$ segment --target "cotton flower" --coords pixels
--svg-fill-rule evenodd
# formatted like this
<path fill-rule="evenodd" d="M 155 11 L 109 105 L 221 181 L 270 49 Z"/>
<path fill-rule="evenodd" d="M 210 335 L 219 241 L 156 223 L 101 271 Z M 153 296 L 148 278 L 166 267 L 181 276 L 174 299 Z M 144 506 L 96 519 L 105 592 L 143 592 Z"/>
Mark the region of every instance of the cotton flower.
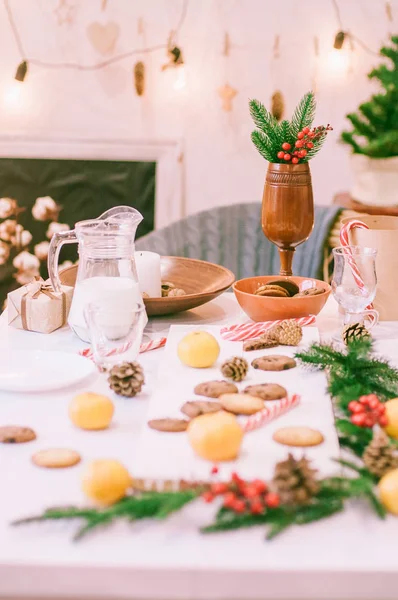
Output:
<path fill-rule="evenodd" d="M 70 260 L 66 260 L 61 264 L 59 266 L 59 270 L 68 268 L 69 267 L 73 266 L 74 263 Z"/>
<path fill-rule="evenodd" d="M 15 238 L 16 228 L 16 221 L 11 219 L 8 219 L 0 223 L 0 238 L 4 241 L 11 241 Z"/>
<path fill-rule="evenodd" d="M 10 248 L 9 245 L 4 242 L 0 241 L 0 265 L 4 265 L 7 261 L 9 257 L 10 252 Z"/>
<path fill-rule="evenodd" d="M 14 276 L 17 282 L 21 285 L 25 285 L 29 283 L 33 280 L 35 279 L 35 277 L 39 276 L 39 270 L 36 268 L 32 268 L 30 269 L 25 270 L 21 271 L 18 271 Z"/>
<path fill-rule="evenodd" d="M 17 255 L 13 260 L 13 266 L 20 271 L 25 271 L 33 269 L 39 269 L 40 265 L 40 261 L 36 256 L 32 254 L 27 251 L 23 251 Z"/>
<path fill-rule="evenodd" d="M 19 241 L 21 246 L 24 247 L 28 246 L 32 240 L 32 234 L 27 230 L 22 230 L 20 234 Z"/>
<path fill-rule="evenodd" d="M 1 219 L 5 219 L 11 216 L 17 212 L 18 206 L 16 200 L 9 198 L 3 197 L 5 198 L 0 198 L 0 217 Z"/>
<path fill-rule="evenodd" d="M 63 224 L 55 222 L 51 222 L 48 228 L 46 233 L 46 237 L 51 240 L 51 239 L 55 233 L 64 232 L 62 231 L 67 231 L 71 228 L 66 224 Z"/>
<path fill-rule="evenodd" d="M 56 220 L 59 214 L 60 208 L 53 199 L 49 195 L 44 197 L 38 197 L 35 202 L 32 208 L 32 214 L 35 219 L 39 221 Z"/>
<path fill-rule="evenodd" d="M 44 241 L 39 243 L 34 246 L 34 253 L 37 258 L 41 261 L 43 261 L 47 259 L 49 247 L 49 243 L 48 241 Z"/>

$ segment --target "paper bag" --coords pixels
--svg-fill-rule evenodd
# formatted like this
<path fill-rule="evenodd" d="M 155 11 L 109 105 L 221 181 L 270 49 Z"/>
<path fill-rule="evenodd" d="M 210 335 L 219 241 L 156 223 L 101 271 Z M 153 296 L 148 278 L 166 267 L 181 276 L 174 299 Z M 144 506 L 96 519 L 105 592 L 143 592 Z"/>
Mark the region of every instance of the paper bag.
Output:
<path fill-rule="evenodd" d="M 380 320 L 393 321 L 398 320 L 398 217 L 384 216 L 373 216 L 360 214 L 357 218 L 370 228 L 367 229 L 355 227 L 350 230 L 349 235 L 349 241 L 351 245 L 376 248 L 378 251 L 376 261 L 377 288 L 376 297 L 373 303 L 375 308 L 379 313 Z M 353 217 L 342 219 L 342 224 L 349 222 Z"/>
<path fill-rule="evenodd" d="M 40 278 L 37 278 L 30 283 L 9 293 L 7 302 L 8 324 L 13 327 L 30 331 L 42 333 L 50 333 L 63 326 L 67 320 L 73 294 L 73 287 L 62 286 L 62 292 L 55 292 L 50 283 Z"/>

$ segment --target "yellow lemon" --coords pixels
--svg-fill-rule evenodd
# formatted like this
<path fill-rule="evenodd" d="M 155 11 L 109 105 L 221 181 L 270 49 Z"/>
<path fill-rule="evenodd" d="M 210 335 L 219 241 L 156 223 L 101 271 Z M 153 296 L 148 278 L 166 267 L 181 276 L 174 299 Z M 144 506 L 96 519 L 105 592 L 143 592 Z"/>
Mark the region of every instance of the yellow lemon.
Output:
<path fill-rule="evenodd" d="M 69 408 L 69 416 L 74 425 L 82 429 L 91 430 L 99 430 L 107 428 L 111 422 L 114 411 L 114 406 L 112 402 L 108 397 L 94 393 L 87 392 L 75 396 L 70 403 Z"/>
<path fill-rule="evenodd" d="M 223 411 L 215 413 L 205 414 L 197 417 L 190 422 L 188 426 L 188 437 L 191 447 L 200 457 L 213 462 L 232 460 L 236 458 L 239 452 L 244 433 L 235 416 Z"/>
<path fill-rule="evenodd" d="M 207 368 L 212 366 L 216 361 L 220 352 L 220 348 L 218 343 L 214 336 L 205 331 L 194 331 L 184 336 L 179 342 L 177 350 L 178 356 L 183 364 L 196 368 Z"/>
<path fill-rule="evenodd" d="M 394 439 L 398 439 L 398 398 L 388 400 L 385 404 L 386 411 L 385 414 L 388 420 L 388 424 L 385 428 L 386 433 Z"/>
<path fill-rule="evenodd" d="M 82 483 L 82 489 L 86 496 L 100 505 L 109 505 L 116 502 L 125 496 L 128 489 L 131 485 L 132 480 L 130 475 L 126 468 L 118 461 L 109 459 L 97 460 L 90 463 L 83 472 Z"/>
<path fill-rule="evenodd" d="M 385 508 L 391 513 L 398 516 L 398 467 L 386 473 L 381 479 L 378 485 L 380 499 Z"/>

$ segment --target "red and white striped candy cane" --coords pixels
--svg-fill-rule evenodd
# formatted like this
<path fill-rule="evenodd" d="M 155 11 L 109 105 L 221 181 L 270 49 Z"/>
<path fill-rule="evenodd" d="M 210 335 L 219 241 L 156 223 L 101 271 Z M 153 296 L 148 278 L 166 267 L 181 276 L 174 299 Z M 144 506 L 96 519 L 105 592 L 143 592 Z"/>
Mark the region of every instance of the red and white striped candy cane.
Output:
<path fill-rule="evenodd" d="M 161 338 L 157 338 L 144 343 L 140 345 L 139 353 L 147 352 L 165 346 L 167 340 L 166 336 Z M 126 344 L 118 348 L 110 351 L 104 356 L 112 356 L 126 352 L 130 348 L 131 344 Z M 91 348 L 86 348 L 78 352 L 80 355 L 88 358 L 93 359 L 93 353 Z"/>
<path fill-rule="evenodd" d="M 349 247 L 350 246 L 349 237 L 349 233 L 352 229 L 356 228 L 369 229 L 369 227 L 363 222 L 357 219 L 353 219 L 348 222 L 342 225 L 340 232 L 340 244 L 344 247 L 347 254 L 349 265 L 354 279 L 356 283 L 360 290 L 364 290 L 366 287 L 361 275 L 359 268 L 356 264 Z M 366 307 L 368 311 L 373 309 L 373 304 L 371 303 Z M 373 321 L 376 317 L 371 317 Z"/>
<path fill-rule="evenodd" d="M 221 338 L 227 341 L 244 341 L 256 337 L 265 333 L 274 326 L 282 322 L 282 320 L 275 320 L 273 321 L 257 322 L 249 321 L 243 324 L 237 324 L 227 327 L 223 327 L 220 331 Z M 315 316 L 309 316 L 300 318 L 293 319 L 298 325 L 303 326 L 309 325 L 315 322 Z"/>
<path fill-rule="evenodd" d="M 301 399 L 299 395 L 295 394 L 295 395 L 281 399 L 278 403 L 276 402 L 247 418 L 243 424 L 243 428 L 246 433 L 257 429 L 289 411 L 298 405 Z"/>

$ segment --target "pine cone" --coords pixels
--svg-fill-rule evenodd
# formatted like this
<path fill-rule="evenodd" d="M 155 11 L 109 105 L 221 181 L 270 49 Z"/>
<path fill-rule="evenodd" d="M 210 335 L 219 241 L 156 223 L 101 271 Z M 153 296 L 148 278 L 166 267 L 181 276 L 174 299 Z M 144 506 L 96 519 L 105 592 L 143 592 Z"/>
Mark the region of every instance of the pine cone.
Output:
<path fill-rule="evenodd" d="M 110 387 L 116 394 L 128 397 L 134 397 L 140 392 L 145 381 L 144 378 L 144 373 L 142 367 L 136 362 L 125 362 L 112 367 L 108 380 Z"/>
<path fill-rule="evenodd" d="M 246 376 L 249 367 L 248 363 L 244 358 L 240 357 L 234 357 L 224 362 L 221 367 L 221 371 L 224 377 L 232 379 L 234 381 L 239 382 L 243 380 Z"/>
<path fill-rule="evenodd" d="M 366 327 L 362 323 L 358 323 L 350 324 L 344 327 L 342 334 L 343 341 L 347 345 L 353 341 L 363 339 L 371 338 L 370 334 Z"/>
<path fill-rule="evenodd" d="M 380 478 L 386 473 L 391 470 L 398 467 L 398 457 L 394 451 L 394 446 L 392 446 L 388 436 L 381 428 L 376 432 L 375 432 L 371 441 L 364 451 L 362 458 L 366 466 L 371 473 Z"/>
<path fill-rule="evenodd" d="M 302 327 L 293 320 L 286 320 L 275 326 L 270 330 L 270 334 L 276 338 L 280 344 L 290 346 L 297 346 L 300 342 L 303 335 L 302 331 Z"/>
<path fill-rule="evenodd" d="M 293 505 L 304 505 L 310 502 L 311 498 L 319 492 L 319 484 L 315 477 L 317 470 L 310 467 L 310 462 L 304 457 L 297 461 L 290 452 L 287 460 L 277 463 L 275 467 L 273 482 L 276 491 L 280 496 L 282 504 Z"/>

